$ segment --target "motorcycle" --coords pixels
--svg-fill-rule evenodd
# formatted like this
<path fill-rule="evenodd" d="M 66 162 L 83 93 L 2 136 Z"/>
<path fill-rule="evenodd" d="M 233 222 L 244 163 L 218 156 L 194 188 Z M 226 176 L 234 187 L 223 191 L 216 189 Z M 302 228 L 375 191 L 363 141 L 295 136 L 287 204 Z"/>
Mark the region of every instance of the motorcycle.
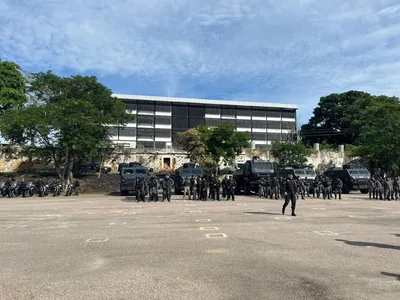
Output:
<path fill-rule="evenodd" d="M 72 184 L 68 184 L 66 188 L 66 196 L 72 196 L 72 194 L 74 190 L 74 185 Z"/>
<path fill-rule="evenodd" d="M 21 194 L 22 192 L 22 197 L 28 197 L 26 196 L 32 197 L 34 194 L 35 187 L 33 183 L 32 182 L 28 182 L 24 188 L 22 188 Z"/>
<path fill-rule="evenodd" d="M 5 182 L 0 182 L 0 195 L 1 193 L 2 197 L 6 197 L 7 195 L 7 188 L 5 184 Z"/>
<path fill-rule="evenodd" d="M 62 189 L 62 185 L 60 184 L 54 184 L 53 189 L 53 197 L 60 196 Z"/>
<path fill-rule="evenodd" d="M 44 197 L 48 196 L 49 192 L 49 185 L 45 184 L 42 184 L 39 188 L 39 197 Z"/>
<path fill-rule="evenodd" d="M 15 180 L 13 183 L 12 181 L 9 187 L 8 185 L 7 192 L 8 198 L 12 198 L 13 196 L 18 197 L 20 192 L 18 183 Z"/>

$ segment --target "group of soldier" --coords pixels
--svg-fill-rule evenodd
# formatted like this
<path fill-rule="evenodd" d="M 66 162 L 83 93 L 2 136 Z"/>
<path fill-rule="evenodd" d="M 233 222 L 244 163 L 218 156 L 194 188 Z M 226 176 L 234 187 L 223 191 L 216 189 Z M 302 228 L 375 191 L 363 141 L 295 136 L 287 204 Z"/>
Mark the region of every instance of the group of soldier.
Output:
<path fill-rule="evenodd" d="M 369 199 L 389 200 L 387 201 L 396 200 L 400 200 L 400 177 L 392 179 L 388 177 L 386 178 L 376 175 L 370 178 L 368 182 L 369 188 Z"/>
<path fill-rule="evenodd" d="M 153 202 L 151 201 L 158 202 L 159 200 L 159 188 L 162 187 L 162 196 L 161 200 L 163 203 L 166 199 L 169 203 L 171 200 L 172 189 L 174 182 L 170 176 L 168 175 L 165 176 L 161 183 L 159 181 L 155 174 L 150 174 L 148 177 L 143 175 L 137 176 L 135 185 L 136 193 L 136 201 L 138 202 L 143 201 L 141 202 L 146 202 L 146 195 L 148 192 L 148 202 Z"/>
<path fill-rule="evenodd" d="M 305 179 L 295 178 L 294 179 L 296 197 L 303 199 L 306 197 L 321 198 L 326 199 L 337 198 L 341 199 L 343 186 L 343 182 L 338 178 L 333 181 L 327 176 L 318 175 L 315 179 L 309 179 L 306 177 Z M 285 189 L 287 178 L 280 177 L 268 178 L 261 178 L 258 183 L 259 185 L 259 197 L 263 197 L 273 199 L 278 199 L 285 198 Z"/>
<path fill-rule="evenodd" d="M 209 181 L 204 177 L 197 177 L 193 176 L 191 177 L 185 177 L 182 179 L 183 193 L 183 199 L 196 200 L 196 199 L 204 201 L 207 201 L 207 199 L 220 201 L 221 198 L 228 201 L 230 200 L 235 201 L 235 193 L 237 185 L 236 181 L 234 180 L 232 176 L 225 176 L 221 182 L 217 177 L 213 176 Z M 222 189 L 222 195 L 221 192 L 221 187 Z"/>

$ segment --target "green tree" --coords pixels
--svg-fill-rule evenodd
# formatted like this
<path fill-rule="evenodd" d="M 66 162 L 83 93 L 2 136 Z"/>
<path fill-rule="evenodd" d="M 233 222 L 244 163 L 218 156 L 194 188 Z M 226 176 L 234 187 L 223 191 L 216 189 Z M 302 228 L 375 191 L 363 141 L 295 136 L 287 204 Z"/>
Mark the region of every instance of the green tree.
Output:
<path fill-rule="evenodd" d="M 303 164 L 307 162 L 307 158 L 311 153 L 311 149 L 306 147 L 303 143 L 290 143 L 274 142 L 272 146 L 272 155 L 277 158 L 280 164 L 288 165 L 297 164 Z"/>
<path fill-rule="evenodd" d="M 70 179 L 74 163 L 86 162 L 97 155 L 103 157 L 108 150 L 110 142 L 108 132 L 108 124 L 123 125 L 132 118 L 125 111 L 125 105 L 119 99 L 112 97 L 111 91 L 97 81 L 95 77 L 76 76 L 64 78 L 51 73 L 51 72 L 34 74 L 30 77 L 29 92 L 32 100 L 29 105 L 19 109 L 7 111 L 0 120 L 0 129 L 6 139 L 23 147 L 37 158 L 51 158 L 53 161 L 61 180 Z"/>
<path fill-rule="evenodd" d="M 352 122 L 359 112 L 359 105 L 372 101 L 372 97 L 370 94 L 360 91 L 347 91 L 349 92 L 338 94 L 334 93 L 327 96 L 321 97 L 317 107 L 314 109 L 313 114 L 308 123 L 303 125 L 301 128 L 301 133 L 302 141 L 309 146 L 316 142 L 321 143 L 325 142 L 332 145 L 345 144 L 357 144 L 360 131 L 360 128 Z"/>
<path fill-rule="evenodd" d="M 24 76 L 22 75 L 20 66 L 12 62 L 2 61 L 0 59 L 0 115 L 3 115 L 5 111 L 22 107 L 27 101 L 26 93 L 26 82 Z"/>
<path fill-rule="evenodd" d="M 177 139 L 179 146 L 188 152 L 189 158 L 194 162 L 198 163 L 199 165 L 208 169 L 212 169 L 214 173 L 217 172 L 218 168 L 221 163 L 229 164 L 233 163 L 236 156 L 240 154 L 243 149 L 249 147 L 249 141 L 250 139 L 247 133 L 237 132 L 233 124 L 223 123 L 220 126 L 214 127 L 200 126 L 194 129 L 189 129 L 188 131 L 178 134 Z"/>
<path fill-rule="evenodd" d="M 352 147 L 351 151 L 353 156 L 358 156 L 369 162 L 370 169 L 379 169 L 383 172 L 389 172 L 398 173 L 400 170 L 400 103 L 397 97 L 378 96 L 372 101 L 368 103 L 356 103 L 357 105 L 365 107 L 359 113 L 357 118 L 352 121 L 360 128 L 360 145 L 357 147 Z"/>

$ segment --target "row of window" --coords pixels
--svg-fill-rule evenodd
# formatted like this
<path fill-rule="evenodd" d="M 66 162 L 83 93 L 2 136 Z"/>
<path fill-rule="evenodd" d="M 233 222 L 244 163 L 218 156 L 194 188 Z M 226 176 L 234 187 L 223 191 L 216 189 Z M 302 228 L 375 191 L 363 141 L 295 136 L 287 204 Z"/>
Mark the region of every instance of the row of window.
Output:
<path fill-rule="evenodd" d="M 296 118 L 296 114 L 295 110 L 291 110 L 266 108 L 249 108 L 237 106 L 212 105 L 192 104 L 164 103 L 149 101 L 125 101 L 127 111 L 128 110 L 136 110 L 139 112 L 171 112 L 173 115 L 182 116 L 204 117 L 205 114 L 215 114 L 225 116 L 252 116 L 261 117 L 292 118 L 292 119 Z"/>

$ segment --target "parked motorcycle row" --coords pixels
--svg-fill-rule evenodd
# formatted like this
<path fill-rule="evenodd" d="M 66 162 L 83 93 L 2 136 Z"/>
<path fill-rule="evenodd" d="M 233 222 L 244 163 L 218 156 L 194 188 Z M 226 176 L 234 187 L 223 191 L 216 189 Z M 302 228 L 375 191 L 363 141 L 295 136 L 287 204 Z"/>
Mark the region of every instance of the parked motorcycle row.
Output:
<path fill-rule="evenodd" d="M 0 193 L 2 197 L 6 197 L 10 198 L 15 197 L 32 197 L 36 194 L 40 197 L 46 197 L 50 195 L 54 197 L 60 196 L 63 191 L 62 185 L 59 183 L 51 183 L 49 184 L 45 183 L 41 180 L 37 181 L 35 185 L 32 181 L 26 182 L 23 180 L 19 182 L 12 179 L 7 181 L 0 182 Z M 65 189 L 65 196 L 72 196 L 72 194 L 78 195 L 78 191 L 79 183 L 75 182 L 74 184 L 68 184 Z"/>

